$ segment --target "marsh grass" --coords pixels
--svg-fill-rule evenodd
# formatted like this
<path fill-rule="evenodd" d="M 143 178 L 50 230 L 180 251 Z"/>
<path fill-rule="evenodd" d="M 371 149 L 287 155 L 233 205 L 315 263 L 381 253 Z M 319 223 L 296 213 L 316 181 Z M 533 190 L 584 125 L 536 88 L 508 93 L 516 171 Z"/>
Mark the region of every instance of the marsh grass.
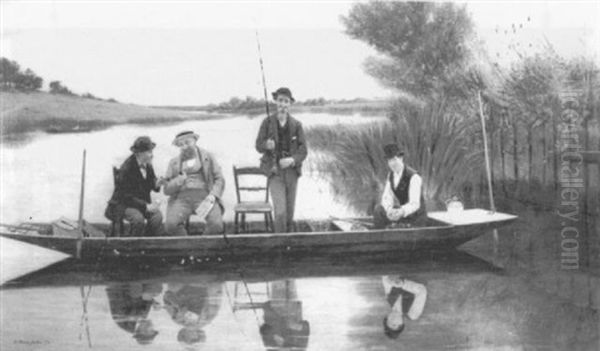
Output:
<path fill-rule="evenodd" d="M 447 197 L 460 192 L 463 184 L 474 177 L 478 177 L 483 168 L 482 151 L 477 139 L 473 137 L 474 130 L 471 122 L 461 114 L 451 112 L 452 108 L 443 100 L 442 102 L 420 107 L 414 106 L 408 107 L 399 103 L 392 103 L 389 108 L 389 119 L 366 124 L 352 125 L 315 126 L 307 130 L 308 142 L 311 148 L 332 156 L 325 162 L 316 165 L 317 170 L 324 176 L 329 177 L 335 194 L 356 209 L 369 213 L 379 200 L 388 168 L 383 153 L 383 145 L 393 142 L 398 143 L 405 151 L 405 163 L 418 171 L 424 179 L 424 194 L 429 208 L 439 208 Z"/>

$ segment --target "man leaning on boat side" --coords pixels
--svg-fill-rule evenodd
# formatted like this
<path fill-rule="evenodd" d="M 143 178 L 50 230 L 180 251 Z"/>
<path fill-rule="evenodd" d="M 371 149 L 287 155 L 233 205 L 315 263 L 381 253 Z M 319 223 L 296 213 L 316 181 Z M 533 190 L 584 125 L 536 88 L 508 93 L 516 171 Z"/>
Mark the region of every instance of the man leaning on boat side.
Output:
<path fill-rule="evenodd" d="M 207 209 L 207 213 L 202 213 L 202 216 L 206 215 L 206 225 L 204 234 L 215 234 L 222 233 L 224 226 L 222 218 L 223 214 L 223 207 L 221 200 L 225 185 L 225 181 L 220 166 L 209 152 L 196 146 L 199 136 L 192 131 L 185 131 L 178 134 L 172 143 L 180 149 L 180 154 L 169 162 L 166 178 L 167 182 L 164 188 L 164 193 L 170 196 L 167 208 L 166 225 L 166 230 L 169 235 L 180 236 L 188 235 L 185 224 L 191 215 L 200 209 Z"/>
<path fill-rule="evenodd" d="M 156 177 L 152 164 L 153 150 L 156 145 L 148 136 L 142 136 L 137 138 L 130 149 L 133 154 L 124 161 L 119 170 L 116 187 L 105 214 L 111 220 L 123 218 L 129 222 L 131 227 L 130 236 L 164 236 L 162 217 L 158 204 L 152 203 L 150 193 L 152 191 L 158 192 L 164 180 Z"/>
<path fill-rule="evenodd" d="M 379 229 L 387 227 L 407 227 L 424 225 L 427 217 L 425 207 L 422 189 L 422 179 L 416 171 L 404 164 L 404 153 L 397 144 L 389 144 L 384 146 L 384 152 L 390 171 L 386 178 L 384 191 L 381 199 L 381 203 L 374 208 L 374 226 Z"/>
<path fill-rule="evenodd" d="M 301 175 L 302 163 L 307 155 L 307 147 L 301 123 L 289 114 L 289 107 L 295 101 L 290 90 L 286 88 L 280 88 L 271 94 L 277 103 L 277 113 L 266 117 L 261 124 L 255 145 L 257 151 L 262 154 L 260 167 L 269 180 L 269 187 L 274 209 L 274 228 L 277 233 L 294 232 L 293 223 L 297 185 L 298 179 Z"/>

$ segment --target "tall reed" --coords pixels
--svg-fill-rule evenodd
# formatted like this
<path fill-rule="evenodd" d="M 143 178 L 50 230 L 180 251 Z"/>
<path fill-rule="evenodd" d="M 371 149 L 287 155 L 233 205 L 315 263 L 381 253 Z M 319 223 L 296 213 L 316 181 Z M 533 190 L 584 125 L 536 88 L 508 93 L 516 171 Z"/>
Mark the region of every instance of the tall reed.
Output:
<path fill-rule="evenodd" d="M 474 132 L 473 120 L 466 117 L 445 101 L 441 101 L 424 106 L 407 105 L 399 102 L 390 105 L 388 119 L 367 124 L 351 125 L 316 126 L 307 130 L 308 141 L 312 149 L 319 151 L 327 155 L 328 162 L 319 163 L 316 167 L 321 174 L 330 178 L 334 192 L 344 200 L 356 208 L 370 213 L 374 205 L 379 201 L 385 178 L 388 172 L 387 164 L 383 154 L 383 145 L 393 142 L 398 143 L 405 151 L 405 163 L 418 171 L 423 178 L 424 195 L 430 207 L 451 195 L 459 192 L 465 181 L 479 176 L 483 168 L 480 138 Z"/>

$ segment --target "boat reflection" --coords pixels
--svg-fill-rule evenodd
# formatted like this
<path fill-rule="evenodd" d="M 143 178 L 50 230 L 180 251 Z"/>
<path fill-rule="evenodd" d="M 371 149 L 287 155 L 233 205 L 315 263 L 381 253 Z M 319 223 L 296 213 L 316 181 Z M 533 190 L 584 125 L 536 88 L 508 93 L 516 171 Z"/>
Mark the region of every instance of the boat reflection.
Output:
<path fill-rule="evenodd" d="M 81 328 L 76 321 L 84 320 L 89 347 L 114 350 L 144 348 L 149 349 L 273 350 L 364 349 L 376 345 L 383 350 L 393 350 L 399 345 L 383 335 L 398 337 L 398 329 L 405 328 L 401 343 L 421 345 L 414 335 L 431 333 L 429 325 L 439 324 L 425 307 L 431 283 L 431 305 L 436 306 L 436 284 L 442 284 L 458 272 L 468 280 L 481 275 L 493 275 L 498 270 L 485 262 L 463 253 L 457 253 L 448 256 L 416 257 L 350 257 L 344 260 L 301 260 L 249 263 L 242 267 L 224 262 L 195 263 L 191 266 L 143 263 L 116 267 L 77 265 L 72 262 L 62 263 L 12 282 L 1 289 L 6 301 L 17 300 L 19 295 L 28 295 L 35 300 L 43 296 L 51 296 L 59 302 L 46 312 L 66 325 L 64 334 L 39 333 L 35 336 L 57 348 L 75 350 L 85 347 L 84 340 L 75 343 L 68 337 Z M 72 307 L 73 298 L 83 297 L 85 320 Z M 21 332 L 17 329 L 7 332 L 9 340 L 21 340 Z M 44 316 L 44 312 L 28 306 L 28 313 Z M 14 315 L 21 314 L 8 303 L 8 311 Z M 87 294 L 77 292 L 83 287 L 87 287 Z M 382 319 L 387 320 L 382 331 Z M 438 347 L 444 340 L 436 340 Z M 42 323 L 43 317 L 35 319 Z"/>

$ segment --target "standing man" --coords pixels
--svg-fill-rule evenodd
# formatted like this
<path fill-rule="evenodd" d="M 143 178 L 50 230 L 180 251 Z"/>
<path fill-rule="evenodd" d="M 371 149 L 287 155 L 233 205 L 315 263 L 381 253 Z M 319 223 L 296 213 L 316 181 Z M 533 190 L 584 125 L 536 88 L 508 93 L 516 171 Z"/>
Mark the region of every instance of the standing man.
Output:
<path fill-rule="evenodd" d="M 113 221 L 123 218 L 129 222 L 131 227 L 130 236 L 141 236 L 145 234 L 151 236 L 164 236 L 164 229 L 158 204 L 151 201 L 150 191 L 158 192 L 165 180 L 156 178 L 152 164 L 153 150 L 156 145 L 148 136 L 142 136 L 137 138 L 131 148 L 132 154 L 120 167 L 115 189 L 104 215 Z"/>
<path fill-rule="evenodd" d="M 406 227 L 424 225 L 427 218 L 422 190 L 422 180 L 415 170 L 409 167 L 404 164 L 404 153 L 397 144 L 389 144 L 384 146 L 384 152 L 390 172 L 386 179 L 385 187 L 380 204 L 375 207 L 374 214 L 374 224 L 376 228 L 384 228 L 388 225 Z"/>
<path fill-rule="evenodd" d="M 290 105 L 295 101 L 289 88 L 283 87 L 272 93 L 274 99 L 277 105 L 277 113 L 266 117 L 262 123 L 256 141 L 256 148 L 259 153 L 263 154 L 260 167 L 269 179 L 269 186 L 274 209 L 274 228 L 277 233 L 294 232 L 293 223 L 297 183 L 301 173 L 302 163 L 307 155 L 307 148 L 303 130 L 301 123 L 289 114 Z"/>
<path fill-rule="evenodd" d="M 169 235 L 180 236 L 188 235 L 185 224 L 189 217 L 200 207 L 207 210 L 206 221 L 205 234 L 217 234 L 223 232 L 223 207 L 221 200 L 225 185 L 225 181 L 220 167 L 212 155 L 205 150 L 200 148 L 196 144 L 199 136 L 192 131 L 183 131 L 176 136 L 172 144 L 180 148 L 180 155 L 172 159 L 169 163 L 166 177 L 167 183 L 164 188 L 164 193 L 170 196 L 167 208 L 166 229 Z"/>

